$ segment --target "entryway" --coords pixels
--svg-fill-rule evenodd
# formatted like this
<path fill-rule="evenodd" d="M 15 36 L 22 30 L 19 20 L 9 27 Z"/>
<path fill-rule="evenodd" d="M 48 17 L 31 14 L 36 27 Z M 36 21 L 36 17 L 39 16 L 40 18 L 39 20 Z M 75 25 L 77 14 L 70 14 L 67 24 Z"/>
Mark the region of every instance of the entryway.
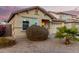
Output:
<path fill-rule="evenodd" d="M 48 29 L 50 26 L 50 21 L 46 19 L 42 19 L 42 26 Z"/>

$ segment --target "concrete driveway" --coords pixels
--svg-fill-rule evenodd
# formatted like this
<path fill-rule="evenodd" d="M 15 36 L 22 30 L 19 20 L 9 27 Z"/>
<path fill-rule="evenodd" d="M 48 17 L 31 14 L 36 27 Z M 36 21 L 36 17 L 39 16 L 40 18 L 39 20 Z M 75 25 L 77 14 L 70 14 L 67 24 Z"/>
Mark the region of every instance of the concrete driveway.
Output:
<path fill-rule="evenodd" d="M 63 44 L 58 40 L 53 37 L 53 35 L 51 35 L 49 39 L 45 41 L 35 42 L 34 41 L 30 41 L 26 39 L 20 38 L 22 39 L 18 38 L 16 39 L 17 43 L 17 44 L 11 47 L 3 48 L 0 49 L 0 52 L 3 53 L 70 53 L 68 52 L 73 53 L 79 52 L 79 42 L 77 42 L 73 44 L 67 46 Z"/>

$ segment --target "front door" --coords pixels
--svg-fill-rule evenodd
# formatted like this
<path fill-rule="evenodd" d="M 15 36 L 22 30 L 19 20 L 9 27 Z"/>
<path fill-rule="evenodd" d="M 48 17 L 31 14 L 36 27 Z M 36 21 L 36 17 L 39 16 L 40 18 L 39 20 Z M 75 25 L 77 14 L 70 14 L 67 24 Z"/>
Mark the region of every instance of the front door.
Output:
<path fill-rule="evenodd" d="M 48 28 L 49 26 L 49 20 L 45 19 L 42 19 L 42 27 Z"/>

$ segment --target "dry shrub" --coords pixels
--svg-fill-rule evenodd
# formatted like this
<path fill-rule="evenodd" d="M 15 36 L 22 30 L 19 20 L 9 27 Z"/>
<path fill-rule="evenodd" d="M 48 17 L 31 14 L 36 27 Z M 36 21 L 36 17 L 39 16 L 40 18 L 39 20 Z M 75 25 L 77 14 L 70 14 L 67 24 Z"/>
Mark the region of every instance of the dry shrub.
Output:
<path fill-rule="evenodd" d="M 0 37 L 0 48 L 5 47 L 12 46 L 16 44 L 16 41 L 14 40 L 9 39 L 2 37 Z"/>
<path fill-rule="evenodd" d="M 27 38 L 32 41 L 42 41 L 48 39 L 48 35 L 49 33 L 47 29 L 46 28 L 35 25 L 34 25 L 30 27 L 26 30 Z"/>

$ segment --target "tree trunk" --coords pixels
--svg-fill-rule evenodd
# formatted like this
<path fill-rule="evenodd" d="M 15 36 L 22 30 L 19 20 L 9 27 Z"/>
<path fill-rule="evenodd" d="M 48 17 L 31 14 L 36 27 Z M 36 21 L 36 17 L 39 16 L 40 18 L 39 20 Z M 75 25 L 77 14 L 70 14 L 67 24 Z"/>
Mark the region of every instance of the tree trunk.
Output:
<path fill-rule="evenodd" d="M 67 45 L 71 44 L 70 39 L 66 37 L 65 42 L 66 46 Z"/>

